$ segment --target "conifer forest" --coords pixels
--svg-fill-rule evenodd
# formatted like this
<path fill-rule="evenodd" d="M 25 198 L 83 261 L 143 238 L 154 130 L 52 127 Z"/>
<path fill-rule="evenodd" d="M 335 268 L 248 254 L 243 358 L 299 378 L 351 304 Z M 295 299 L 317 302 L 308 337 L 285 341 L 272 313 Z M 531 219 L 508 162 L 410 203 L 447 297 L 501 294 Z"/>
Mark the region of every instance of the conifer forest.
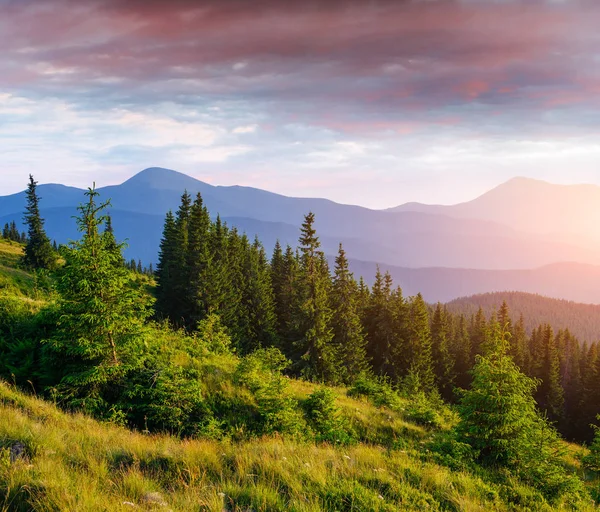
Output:
<path fill-rule="evenodd" d="M 600 499 L 600 428 L 600 356 L 598 343 L 579 340 L 565 327 L 557 331 L 545 323 L 527 331 L 525 318 L 513 316 L 506 303 L 486 316 L 481 308 L 472 314 L 451 313 L 444 304 L 427 304 L 421 295 L 406 296 L 389 274 L 378 270 L 372 286 L 350 272 L 343 245 L 332 262 L 322 253 L 313 213 L 306 212 L 296 247 L 277 245 L 269 255 L 261 243 L 210 215 L 200 193 L 193 197 L 183 190 L 179 209 L 166 215 L 156 270 L 123 257 L 124 242 L 115 239 L 109 201 L 91 187 L 82 199 L 75 221 L 81 237 L 67 245 L 55 246 L 46 235 L 34 178 L 30 176 L 25 217 L 29 232 L 23 237 L 5 228 L 0 248 L 0 408 L 0 443 L 0 510 L 115 510 L 127 503 L 150 510 L 161 506 L 186 510 L 593 510 Z M 101 444 L 82 453 L 76 446 L 75 432 Z"/>

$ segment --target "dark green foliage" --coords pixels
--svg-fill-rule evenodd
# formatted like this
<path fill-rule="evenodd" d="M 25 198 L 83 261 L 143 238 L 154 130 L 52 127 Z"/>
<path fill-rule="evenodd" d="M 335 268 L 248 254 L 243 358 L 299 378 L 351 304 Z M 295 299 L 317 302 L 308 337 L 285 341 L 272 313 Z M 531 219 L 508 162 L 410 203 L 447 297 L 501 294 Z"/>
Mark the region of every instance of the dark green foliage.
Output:
<path fill-rule="evenodd" d="M 459 441 L 471 445 L 478 463 L 493 467 L 505 467 L 538 489 L 550 500 L 556 500 L 564 495 L 576 497 L 583 493 L 583 485 L 579 480 L 567 473 L 560 459 L 560 449 L 559 438 L 556 432 L 537 410 L 533 395 L 539 383 L 521 373 L 508 353 L 509 345 L 504 335 L 491 340 L 486 354 L 478 356 L 473 371 L 473 382 L 470 390 L 463 392 L 458 409 L 461 420 L 456 429 Z"/>
<path fill-rule="evenodd" d="M 333 444 L 349 444 L 353 440 L 347 419 L 343 415 L 336 403 L 336 397 L 332 390 L 328 388 L 321 388 L 312 393 L 302 404 L 309 424 L 315 433 L 316 440 L 322 442 L 327 442 Z"/>
<path fill-rule="evenodd" d="M 431 333 L 429 325 L 429 316 L 427 307 L 421 295 L 419 294 L 409 302 L 409 311 L 407 341 L 407 347 L 410 357 L 408 366 L 410 374 L 418 380 L 418 388 L 425 391 L 432 391 L 435 387 L 435 381 L 436 377 L 434 371 L 432 353 L 432 344 Z"/>
<path fill-rule="evenodd" d="M 292 343 L 298 336 L 296 326 L 294 322 L 299 307 L 298 302 L 298 292 L 299 264 L 292 249 L 288 244 L 284 254 L 278 241 L 272 256 L 270 271 L 274 297 L 274 310 L 276 318 L 276 329 L 279 342 L 286 354 L 293 355 Z"/>
<path fill-rule="evenodd" d="M 398 337 L 402 334 L 398 328 L 398 316 L 403 306 L 401 295 L 398 301 L 392 302 L 391 278 L 388 273 L 384 278 L 378 267 L 374 282 L 368 302 L 363 313 L 364 324 L 368 342 L 367 347 L 367 354 L 371 361 L 374 371 L 380 374 L 395 375 L 400 369 L 401 364 L 394 352 L 403 352 L 401 344 L 397 343 Z M 365 292 L 363 287 L 363 297 Z"/>
<path fill-rule="evenodd" d="M 106 218 L 100 214 L 109 203 L 97 205 L 96 200 L 98 193 L 90 188 L 87 194 L 88 202 L 79 207 L 80 215 L 77 220 L 82 239 L 62 249 L 61 254 L 65 262 L 57 277 L 57 290 L 60 296 L 57 313 L 57 329 L 53 336 L 44 342 L 47 348 L 61 363 L 63 376 L 57 389 L 62 399 L 74 406 L 80 406 L 92 411 L 102 406 L 106 390 L 136 365 L 141 349 L 143 325 L 150 313 L 148 297 L 132 285 L 130 273 L 122 266 L 121 245 L 115 246 L 112 233 L 98 230 Z"/>
<path fill-rule="evenodd" d="M 36 269 L 51 270 L 56 267 L 56 254 L 44 230 L 44 220 L 41 218 L 39 206 L 40 199 L 37 194 L 37 183 L 30 174 L 28 187 L 26 192 L 27 200 L 26 212 L 24 218 L 28 228 L 28 232 L 27 241 L 23 258 L 23 264 L 30 269 Z M 9 233 L 9 238 L 14 239 L 15 235 L 11 230 Z"/>
<path fill-rule="evenodd" d="M 5 224 L 2 231 L 2 237 L 3 239 L 19 243 L 27 243 L 27 234 L 19 232 L 15 221 L 13 221 Z"/>
<path fill-rule="evenodd" d="M 450 345 L 451 356 L 454 362 L 455 384 L 459 389 L 464 389 L 469 386 L 471 379 L 470 370 L 472 366 L 471 363 L 471 339 L 468 332 L 467 321 L 463 314 L 454 318 L 453 325 L 452 342 Z"/>
<path fill-rule="evenodd" d="M 329 302 L 330 282 L 329 272 L 323 253 L 319 250 L 320 244 L 314 228 L 314 214 L 308 213 L 301 228 L 300 247 L 299 300 L 296 323 L 300 338 L 296 343 L 301 355 L 302 374 L 311 379 L 323 382 L 335 382 L 341 379 L 341 369 L 339 363 L 339 354 L 336 346 L 333 342 L 333 332 L 331 328 L 332 313 Z"/>
<path fill-rule="evenodd" d="M 560 380 L 560 363 L 557 345 L 557 341 L 550 326 L 545 327 L 542 342 L 542 359 L 539 374 L 539 378 L 541 382 L 536 393 L 536 398 L 539 408 L 546 413 L 550 421 L 558 421 L 562 416 L 564 404 L 564 392 Z"/>
<path fill-rule="evenodd" d="M 342 379 L 346 382 L 350 382 L 357 376 L 366 371 L 369 367 L 366 354 L 366 341 L 359 315 L 358 299 L 358 287 L 348 267 L 348 262 L 344 251 L 340 243 L 338 255 L 335 262 L 333 285 L 331 293 L 333 314 L 332 319 L 332 326 L 334 339 L 341 362 Z"/>
<path fill-rule="evenodd" d="M 451 331 L 450 321 L 447 310 L 438 303 L 433 316 L 431 326 L 432 348 L 432 357 L 434 362 L 437 387 L 443 397 L 447 400 L 452 399 L 453 395 L 454 367 L 454 362 L 449 350 Z"/>
<path fill-rule="evenodd" d="M 280 373 L 291 364 L 278 349 L 273 347 L 265 349 L 260 349 L 242 359 L 235 374 L 235 380 L 249 388 L 255 398 L 261 422 L 261 432 L 267 434 L 277 432 L 297 436 L 305 434 L 305 423 L 299 414 L 296 400 L 290 395 L 287 379 Z"/>
<path fill-rule="evenodd" d="M 260 347 L 271 346 L 275 344 L 277 339 L 276 328 L 276 321 L 273 288 L 271 282 L 270 270 L 264 249 L 257 238 L 252 246 L 244 245 L 243 250 L 244 256 L 241 269 L 244 280 L 242 291 L 240 308 L 244 313 L 245 324 L 241 331 L 240 344 L 243 353 L 248 353 Z"/>
<path fill-rule="evenodd" d="M 156 310 L 159 316 L 173 320 L 176 316 L 174 309 L 174 282 L 176 259 L 176 235 L 175 218 L 170 210 L 166 216 L 163 232 L 163 236 L 160 244 L 159 261 L 157 266 L 156 275 L 157 284 L 156 293 L 157 300 L 156 305 Z"/>
<path fill-rule="evenodd" d="M 209 241 L 208 239 L 211 222 L 208 211 L 203 203 L 202 197 L 199 193 L 191 206 L 188 239 L 188 248 L 185 258 L 186 270 L 188 282 L 185 309 L 182 314 L 186 319 L 186 325 L 194 326 L 205 317 L 208 311 L 204 289 L 210 263 Z M 165 224 L 165 231 L 168 225 Z"/>
<path fill-rule="evenodd" d="M 593 441 L 589 448 L 590 452 L 587 456 L 585 456 L 583 461 L 587 468 L 597 473 L 600 473 L 600 427 L 593 425 L 593 427 L 595 434 Z M 600 415 L 598 415 L 596 419 L 600 420 Z"/>

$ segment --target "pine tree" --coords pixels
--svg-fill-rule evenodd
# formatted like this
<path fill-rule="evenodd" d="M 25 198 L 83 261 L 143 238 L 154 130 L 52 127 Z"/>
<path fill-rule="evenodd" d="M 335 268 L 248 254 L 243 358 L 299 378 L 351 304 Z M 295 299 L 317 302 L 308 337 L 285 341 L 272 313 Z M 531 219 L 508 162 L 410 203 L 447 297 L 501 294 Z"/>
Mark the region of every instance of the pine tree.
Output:
<path fill-rule="evenodd" d="M 464 315 L 460 315 L 454 322 L 452 342 L 450 349 L 455 363 L 455 375 L 456 373 L 455 383 L 458 388 L 465 389 L 469 387 L 471 380 L 470 371 L 472 367 L 471 362 L 471 339 L 468 332 L 467 321 Z"/>
<path fill-rule="evenodd" d="M 564 333 L 564 361 L 561 371 L 561 380 L 564 391 L 565 402 L 563 423 L 558 425 L 566 437 L 570 439 L 583 438 L 577 434 L 582 421 L 580 406 L 580 401 L 582 394 L 581 357 L 581 349 L 579 341 L 571 335 L 568 329 Z"/>
<path fill-rule="evenodd" d="M 243 270 L 246 280 L 246 285 L 242 291 L 241 306 L 245 311 L 244 316 L 247 320 L 245 328 L 243 352 L 247 353 L 256 349 L 275 345 L 277 336 L 276 331 L 276 321 L 273 289 L 270 278 L 270 270 L 264 248 L 256 237 L 252 246 L 246 248 Z"/>
<path fill-rule="evenodd" d="M 21 236 L 17 228 L 16 222 L 12 221 L 10 225 L 9 235 L 9 239 L 16 242 L 21 242 Z"/>
<path fill-rule="evenodd" d="M 504 299 L 497 316 L 500 328 L 507 332 L 512 333 L 512 321 L 510 317 L 510 313 L 508 305 Z"/>
<path fill-rule="evenodd" d="M 421 294 L 416 295 L 418 296 L 412 298 L 409 304 L 409 315 L 407 328 L 408 330 L 407 339 L 410 356 L 411 357 L 409 371 L 413 378 L 418 380 L 420 387 L 423 391 L 433 391 L 435 388 L 435 376 L 432 357 L 432 343 L 428 310 Z"/>
<path fill-rule="evenodd" d="M 209 232 L 211 225 L 210 216 L 200 193 L 198 193 L 190 210 L 188 245 L 186 256 L 186 264 L 188 287 L 186 294 L 186 306 L 183 314 L 186 318 L 188 327 L 193 328 L 208 315 L 208 306 L 206 302 L 206 289 L 210 263 L 209 238 Z"/>
<path fill-rule="evenodd" d="M 176 235 L 175 218 L 170 210 L 166 215 L 163 231 L 163 235 L 160 243 L 159 260 L 157 265 L 156 276 L 157 283 L 156 292 L 156 311 L 159 317 L 172 320 L 176 317 L 173 309 L 175 289 L 174 280 L 174 267 L 176 264 L 175 256 L 176 252 Z"/>
<path fill-rule="evenodd" d="M 492 465 L 515 465 L 523 453 L 523 449 L 528 440 L 532 426 L 539 420 L 533 395 L 538 381 L 525 376 L 514 363 L 508 353 L 508 343 L 505 338 L 494 340 L 496 344 L 487 354 L 477 356 L 477 360 L 472 372 L 473 378 L 471 389 L 463 392 L 458 409 L 461 420 L 457 430 L 461 438 L 475 449 L 480 461 Z"/>
<path fill-rule="evenodd" d="M 523 315 L 520 316 L 519 320 L 513 328 L 510 343 L 510 353 L 516 365 L 524 372 L 530 366 L 530 362 L 528 357 L 527 338 L 525 327 L 525 323 Z"/>
<path fill-rule="evenodd" d="M 192 200 L 190 195 L 186 190 L 181 197 L 181 202 L 175 217 L 173 266 L 171 267 L 173 291 L 171 310 L 171 319 L 175 324 L 184 327 L 187 323 L 187 319 L 185 315 L 188 298 L 189 276 L 187 265 L 187 257 L 189 238 L 189 226 Z"/>
<path fill-rule="evenodd" d="M 231 320 L 225 313 L 229 282 L 230 278 L 228 264 L 228 229 L 222 222 L 218 215 L 215 222 L 211 223 L 209 230 L 208 245 L 210 256 L 210 263 L 207 267 L 204 290 L 204 301 L 207 311 L 216 313 L 220 315 L 224 325 L 229 326 Z"/>
<path fill-rule="evenodd" d="M 130 273 L 121 265 L 122 243 L 115 249 L 112 243 L 113 237 L 98 230 L 107 217 L 100 215 L 110 203 L 96 204 L 97 193 L 92 187 L 86 194 L 89 201 L 78 208 L 80 214 L 77 220 L 82 239 L 63 249 L 62 254 L 65 264 L 59 272 L 57 288 L 60 295 L 57 333 L 46 344 L 60 359 L 64 373 L 59 390 L 63 399 L 72 406 L 83 407 L 90 412 L 104 413 L 107 406 L 105 398 L 129 369 L 135 366 L 141 349 L 141 337 L 144 321 L 149 315 L 150 300 L 143 292 L 132 286 Z"/>
<path fill-rule="evenodd" d="M 557 421 L 562 417 L 564 402 L 564 394 L 560 380 L 560 365 L 559 356 L 554 335 L 551 326 L 547 325 L 544 330 L 543 342 L 543 358 L 541 364 L 539 377 L 541 381 L 536 394 L 538 405 L 541 410 L 547 413 L 548 418 L 552 421 Z"/>
<path fill-rule="evenodd" d="M 432 353 L 435 371 L 437 387 L 441 394 L 446 400 L 450 400 L 453 395 L 454 367 L 454 361 L 449 349 L 451 332 L 450 331 L 450 324 L 447 309 L 438 303 L 434 312 L 431 325 Z"/>
<path fill-rule="evenodd" d="M 471 320 L 470 332 L 471 346 L 471 367 L 475 362 L 476 355 L 481 354 L 488 338 L 488 325 L 482 308 L 480 306 L 475 316 Z"/>
<path fill-rule="evenodd" d="M 367 351 L 368 358 L 372 361 L 373 370 L 378 374 L 394 375 L 397 371 L 392 367 L 397 365 L 399 360 L 396 356 L 395 343 L 397 332 L 397 328 L 394 308 L 391 302 L 391 283 L 389 279 L 383 276 L 378 265 L 370 297 L 364 315 L 365 320 L 364 325 L 368 338 Z"/>
<path fill-rule="evenodd" d="M 301 337 L 297 344 L 301 350 L 302 373 L 309 378 L 324 382 L 337 382 L 340 376 L 339 355 L 333 342 L 333 333 L 331 329 L 331 311 L 328 299 L 328 291 L 330 284 L 329 272 L 324 262 L 323 253 L 319 250 L 320 244 L 314 228 L 314 214 L 311 212 L 305 216 L 299 241 L 301 251 L 299 289 L 300 296 L 299 317 L 297 323 Z"/>
<path fill-rule="evenodd" d="M 582 362 L 581 376 L 582 388 L 579 405 L 580 409 L 579 437 L 588 442 L 592 439 L 592 431 L 589 426 L 593 423 L 597 414 L 600 409 L 600 356 L 597 343 L 592 343 L 589 348 L 583 347 L 582 352 L 584 355 Z"/>
<path fill-rule="evenodd" d="M 56 267 L 56 257 L 49 239 L 44 230 L 44 220 L 41 218 L 39 206 L 40 199 L 37 194 L 37 184 L 32 175 L 29 175 L 29 184 L 26 192 L 27 202 L 26 211 L 24 220 L 28 227 L 28 235 L 23 258 L 23 262 L 25 266 L 31 269 L 40 269 L 51 270 Z"/>
<path fill-rule="evenodd" d="M 385 371 L 386 374 L 391 376 L 396 382 L 400 382 L 410 372 L 411 359 L 408 355 L 409 349 L 408 337 L 409 307 L 407 302 L 403 295 L 402 289 L 399 285 L 395 290 L 390 293 L 386 308 L 382 318 L 384 329 L 380 333 L 386 341 L 384 343 L 388 347 L 389 355 L 389 363 Z M 389 286 L 385 284 L 384 289 L 384 294 L 387 294 Z"/>
<path fill-rule="evenodd" d="M 337 346 L 337 351 L 340 355 L 344 374 L 343 379 L 347 383 L 369 368 L 366 353 L 366 341 L 359 315 L 357 300 L 358 288 L 353 276 L 348 267 L 348 262 L 345 252 L 340 243 L 335 265 L 332 292 L 332 307 L 333 311 L 332 326 L 334 337 L 334 341 Z"/>
<path fill-rule="evenodd" d="M 273 288 L 277 326 L 277 335 L 281 349 L 287 357 L 296 360 L 293 342 L 300 337 L 297 322 L 299 315 L 299 263 L 291 247 L 287 244 L 285 253 L 279 254 L 276 246 L 272 257 L 270 273 Z"/>

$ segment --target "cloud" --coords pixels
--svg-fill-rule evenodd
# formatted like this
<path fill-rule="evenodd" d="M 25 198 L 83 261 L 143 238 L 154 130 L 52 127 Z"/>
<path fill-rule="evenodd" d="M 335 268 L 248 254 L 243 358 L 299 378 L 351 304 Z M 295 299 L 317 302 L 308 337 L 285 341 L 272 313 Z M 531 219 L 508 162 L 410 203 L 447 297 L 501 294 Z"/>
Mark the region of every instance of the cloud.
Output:
<path fill-rule="evenodd" d="M 565 160 L 552 149 L 554 143 L 568 144 L 587 177 L 600 129 L 600 4 L 594 2 L 446 0 L 430 1 L 347 1 L 283 3 L 275 0 L 235 1 L 90 0 L 0 1 L 0 145 L 2 185 L 13 191 L 18 185 L 6 176 L 48 166 L 47 175 L 65 172 L 78 184 L 94 171 L 113 181 L 146 165 L 164 165 L 228 184 L 241 183 L 278 187 L 281 192 L 320 195 L 314 184 L 320 182 L 335 199 L 385 205 L 416 198 L 408 195 L 407 176 L 419 183 L 445 183 L 438 195 L 465 196 L 439 176 L 457 172 L 477 188 L 490 185 L 493 168 L 499 177 L 537 172 L 530 166 Z M 327 186 L 339 179 L 362 183 L 355 192 L 351 185 Z M 362 175 L 387 184 L 383 193 L 377 184 L 364 185 Z M 512 164 L 498 165 L 496 157 Z M 398 198 L 395 187 L 407 196 Z"/>

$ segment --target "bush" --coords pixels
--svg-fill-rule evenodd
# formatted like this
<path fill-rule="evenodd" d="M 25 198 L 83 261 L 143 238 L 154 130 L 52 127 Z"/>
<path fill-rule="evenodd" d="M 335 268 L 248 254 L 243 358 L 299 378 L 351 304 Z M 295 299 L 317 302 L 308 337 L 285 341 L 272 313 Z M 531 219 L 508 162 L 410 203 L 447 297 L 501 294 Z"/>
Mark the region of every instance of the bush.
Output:
<path fill-rule="evenodd" d="M 220 318 L 217 314 L 211 313 L 204 319 L 199 322 L 197 328 L 199 338 L 202 339 L 209 351 L 218 354 L 224 354 L 232 351 L 231 343 L 231 339 L 226 329 L 222 324 Z"/>
<path fill-rule="evenodd" d="M 333 444 L 350 444 L 353 440 L 347 420 L 342 414 L 336 403 L 336 397 L 332 390 L 327 388 L 322 388 L 312 393 L 305 401 L 303 405 L 307 419 L 310 425 L 315 432 L 317 441 L 322 441 L 329 442 Z"/>
<path fill-rule="evenodd" d="M 593 425 L 592 426 L 595 432 L 595 436 L 593 441 L 590 447 L 590 453 L 583 458 L 583 462 L 586 468 L 592 471 L 596 472 L 600 472 L 600 427 Z M 600 420 L 600 415 L 598 415 L 596 419 Z"/>
<path fill-rule="evenodd" d="M 241 360 L 234 376 L 234 382 L 247 387 L 252 393 L 256 401 L 258 413 L 261 419 L 261 433 L 270 434 L 275 432 L 297 436 L 301 435 L 304 431 L 305 424 L 299 411 L 297 402 L 291 395 L 288 388 L 288 380 L 280 374 L 290 363 L 278 349 L 274 348 L 258 349 Z"/>
<path fill-rule="evenodd" d="M 455 422 L 454 415 L 450 409 L 443 401 L 441 397 L 437 393 L 431 394 L 426 394 L 421 391 L 414 394 L 406 408 L 407 418 L 416 423 L 421 425 L 438 429 L 442 429 Z"/>
<path fill-rule="evenodd" d="M 381 377 L 374 377 L 366 373 L 362 373 L 357 377 L 352 386 L 348 389 L 347 394 L 350 397 L 354 397 L 363 396 L 368 398 L 372 403 L 378 407 L 387 407 L 394 410 L 399 410 L 401 407 L 401 400 L 398 394 L 393 388 L 388 379 Z"/>
<path fill-rule="evenodd" d="M 454 471 L 468 471 L 472 470 L 475 460 L 475 454 L 469 444 L 460 441 L 453 431 L 439 433 L 429 446 L 435 461 L 441 465 L 448 467 Z"/>

